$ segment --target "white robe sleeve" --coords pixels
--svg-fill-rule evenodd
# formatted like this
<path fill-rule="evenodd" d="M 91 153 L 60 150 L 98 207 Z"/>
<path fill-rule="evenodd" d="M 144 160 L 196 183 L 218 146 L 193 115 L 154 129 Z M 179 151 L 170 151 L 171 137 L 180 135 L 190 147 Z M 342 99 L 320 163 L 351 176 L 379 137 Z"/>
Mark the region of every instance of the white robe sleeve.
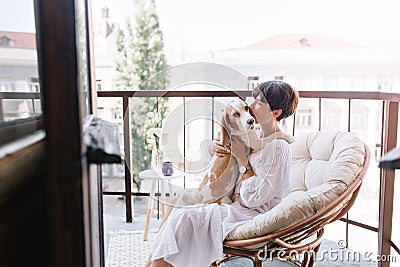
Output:
<path fill-rule="evenodd" d="M 290 155 L 291 155 L 289 146 L 286 141 L 271 142 L 275 144 L 269 146 L 265 146 L 261 152 L 259 158 L 258 157 L 259 165 L 255 168 L 253 168 L 255 175 L 242 181 L 240 192 L 242 203 L 249 208 L 257 208 L 271 201 L 274 197 L 279 196 L 288 182 L 287 171 L 290 166 Z"/>

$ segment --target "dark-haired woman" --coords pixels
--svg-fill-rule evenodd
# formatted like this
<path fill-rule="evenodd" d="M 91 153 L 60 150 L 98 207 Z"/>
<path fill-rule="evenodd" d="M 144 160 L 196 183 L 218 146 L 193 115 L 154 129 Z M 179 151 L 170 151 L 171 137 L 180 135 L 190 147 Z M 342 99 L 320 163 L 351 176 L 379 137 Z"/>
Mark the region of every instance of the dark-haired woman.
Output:
<path fill-rule="evenodd" d="M 162 222 L 162 226 L 151 247 L 151 254 L 145 267 L 173 266 L 178 267 L 194 266 L 199 267 L 208 267 L 213 262 L 223 258 L 223 241 L 230 231 L 247 222 L 252 220 L 255 216 L 268 211 L 278 204 L 286 195 L 288 190 L 291 160 L 291 152 L 289 144 L 293 141 L 292 137 L 284 133 L 279 126 L 279 121 L 293 114 L 297 106 L 298 100 L 298 93 L 288 84 L 282 81 L 268 81 L 257 86 L 253 91 L 254 101 L 249 105 L 256 122 L 259 126 L 258 138 L 266 140 L 262 150 L 247 156 L 244 144 L 237 139 L 233 139 L 230 145 L 226 147 L 219 144 L 217 139 L 215 148 L 217 156 L 223 156 L 230 153 L 235 157 L 240 167 L 241 172 L 240 181 L 236 187 L 232 204 L 226 204 L 186 205 L 182 199 L 178 199 L 174 207 L 170 209 L 168 218 Z"/>

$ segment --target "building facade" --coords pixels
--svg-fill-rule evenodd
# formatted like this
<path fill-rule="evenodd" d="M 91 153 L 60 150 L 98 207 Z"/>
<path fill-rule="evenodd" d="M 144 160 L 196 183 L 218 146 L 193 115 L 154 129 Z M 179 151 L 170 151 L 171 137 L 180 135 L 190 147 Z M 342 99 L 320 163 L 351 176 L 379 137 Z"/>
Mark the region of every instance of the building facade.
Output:
<path fill-rule="evenodd" d="M 19 99 L 9 99 L 4 93 L 18 92 L 22 93 L 35 92 L 40 92 L 38 69 L 38 61 L 37 56 L 35 34 L 33 33 L 14 32 L 0 31 L 0 96 L 2 91 L 3 93 L 1 104 L 1 116 L 2 120 L 6 121 L 33 116 L 42 113 L 41 108 L 40 99 L 23 100 Z"/>

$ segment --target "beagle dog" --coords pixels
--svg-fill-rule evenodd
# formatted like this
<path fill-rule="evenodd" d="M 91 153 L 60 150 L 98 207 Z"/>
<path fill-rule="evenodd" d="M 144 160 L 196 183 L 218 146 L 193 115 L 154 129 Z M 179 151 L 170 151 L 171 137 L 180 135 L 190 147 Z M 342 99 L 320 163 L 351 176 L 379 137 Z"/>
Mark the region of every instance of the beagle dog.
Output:
<path fill-rule="evenodd" d="M 223 157 L 219 157 L 214 154 L 211 164 L 199 186 L 198 191 L 183 195 L 183 199 L 189 204 L 208 203 L 216 202 L 220 204 L 224 203 L 228 204 L 232 203 L 231 198 L 238 180 L 239 174 L 239 167 L 235 158 L 231 154 L 227 154 Z M 221 121 L 220 140 L 222 145 L 227 146 L 230 142 L 232 137 L 235 136 L 241 140 L 245 145 L 247 153 L 252 153 L 261 149 L 262 145 L 261 141 L 257 136 L 254 127 L 255 121 L 248 105 L 244 100 L 236 99 L 229 102 L 223 115 Z"/>

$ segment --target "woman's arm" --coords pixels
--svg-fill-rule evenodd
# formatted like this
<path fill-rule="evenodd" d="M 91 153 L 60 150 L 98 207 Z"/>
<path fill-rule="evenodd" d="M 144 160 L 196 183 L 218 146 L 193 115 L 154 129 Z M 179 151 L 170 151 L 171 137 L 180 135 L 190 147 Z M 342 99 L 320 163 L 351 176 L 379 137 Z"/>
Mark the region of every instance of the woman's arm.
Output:
<path fill-rule="evenodd" d="M 289 175 L 289 168 L 291 160 L 291 155 L 289 145 L 285 140 L 274 140 L 271 144 L 264 147 L 260 154 L 260 165 L 254 170 L 249 170 L 241 176 L 242 182 L 240 189 L 240 193 L 243 204 L 250 208 L 258 207 L 267 203 L 277 196 L 280 195 L 285 186 L 288 185 Z M 227 152 L 227 148 L 216 144 L 217 155 L 219 154 L 222 156 L 230 152 L 236 159 L 239 165 L 248 165 L 249 163 L 244 144 L 237 138 L 233 136 L 232 140 L 231 151 Z"/>
<path fill-rule="evenodd" d="M 240 193 L 243 204 L 250 208 L 258 207 L 267 203 L 280 194 L 284 188 L 288 184 L 289 176 L 290 154 L 290 149 L 288 144 L 283 143 L 283 145 L 272 146 L 275 147 L 272 151 L 267 151 L 264 149 L 261 154 L 264 154 L 262 159 L 260 159 L 260 166 L 255 171 L 252 176 L 248 177 L 246 176 L 247 172 L 242 176 L 242 184 L 240 189 Z"/>
<path fill-rule="evenodd" d="M 254 172 L 253 169 L 249 169 L 247 172 L 242 175 L 241 179 L 244 180 L 245 180 L 254 176 Z M 247 163 L 243 165 L 247 165 L 250 163 Z"/>

